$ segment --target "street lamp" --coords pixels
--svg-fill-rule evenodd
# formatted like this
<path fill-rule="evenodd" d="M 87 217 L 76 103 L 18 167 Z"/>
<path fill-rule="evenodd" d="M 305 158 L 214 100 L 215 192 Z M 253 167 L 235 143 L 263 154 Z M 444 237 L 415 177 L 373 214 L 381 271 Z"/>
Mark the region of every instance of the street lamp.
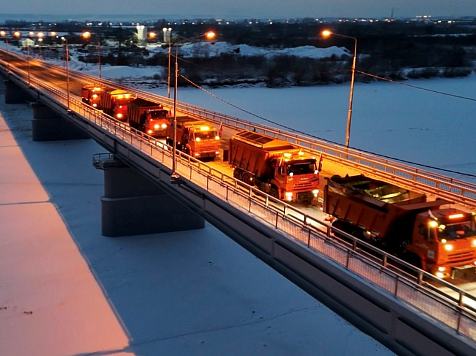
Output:
<path fill-rule="evenodd" d="M 100 43 L 101 41 L 99 36 L 97 33 L 98 40 L 97 44 L 98 48 L 98 75 L 100 79 L 101 77 L 101 47 Z M 91 33 L 87 31 L 82 34 L 82 36 L 83 38 L 88 39 L 91 37 Z"/>
<path fill-rule="evenodd" d="M 65 45 L 66 66 L 67 78 L 67 83 L 66 81 L 67 87 L 66 86 L 67 91 L 67 109 L 69 112 L 70 108 L 70 93 L 69 86 L 70 82 L 69 69 L 69 52 L 67 39 L 65 37 L 61 37 L 62 41 L 64 41 Z"/>
<path fill-rule="evenodd" d="M 170 100 L 170 79 L 171 59 L 171 28 L 163 28 L 164 38 L 164 42 L 165 40 L 168 44 L 168 67 L 167 86 L 167 96 Z"/>
<path fill-rule="evenodd" d="M 172 152 L 173 156 L 172 163 L 172 172 L 171 177 L 172 181 L 178 179 L 179 177 L 176 171 L 176 150 L 177 120 L 177 89 L 179 72 L 178 69 L 178 44 L 186 41 L 198 38 L 205 37 L 208 39 L 213 39 L 216 35 L 214 32 L 210 31 L 201 35 L 181 40 L 174 43 L 176 49 L 175 54 L 175 77 L 174 94 L 173 109 L 174 113 L 173 118 L 173 145 Z"/>
<path fill-rule="evenodd" d="M 322 35 L 327 38 L 332 35 L 345 38 L 349 38 L 354 40 L 354 49 L 352 65 L 351 74 L 351 83 L 350 90 L 349 105 L 347 121 L 346 138 L 345 145 L 347 149 L 349 147 L 350 135 L 352 112 L 353 96 L 354 86 L 355 72 L 357 52 L 357 38 L 350 36 L 338 34 L 328 30 L 323 30 Z"/>
<path fill-rule="evenodd" d="M 7 73 L 11 72 L 10 71 L 10 60 L 9 47 L 9 43 L 8 38 L 5 38 L 5 42 L 7 54 Z M 7 36 L 7 32 L 3 30 L 0 31 L 0 36 L 3 37 Z"/>

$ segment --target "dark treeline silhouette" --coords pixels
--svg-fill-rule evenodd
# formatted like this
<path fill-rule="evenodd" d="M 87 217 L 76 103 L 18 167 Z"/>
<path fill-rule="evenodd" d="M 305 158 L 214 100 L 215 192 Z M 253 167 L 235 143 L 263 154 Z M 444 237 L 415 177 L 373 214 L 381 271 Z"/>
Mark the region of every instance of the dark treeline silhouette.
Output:
<path fill-rule="evenodd" d="M 209 30 L 215 31 L 217 35 L 216 41 L 226 41 L 233 45 L 244 44 L 258 47 L 278 49 L 302 46 L 328 47 L 335 46 L 347 48 L 348 55 L 320 59 L 304 58 L 287 55 L 270 57 L 241 55 L 238 51 L 217 56 L 209 56 L 201 51 L 196 56 L 180 63 L 180 74 L 198 84 L 219 85 L 263 82 L 270 86 L 297 85 L 314 85 L 343 82 L 350 79 L 354 40 L 339 36 L 321 37 L 322 29 L 329 29 L 338 34 L 356 38 L 358 43 L 356 81 L 368 82 L 375 80 L 375 76 L 396 79 L 467 76 L 474 70 L 476 61 L 476 19 L 417 21 L 404 20 L 394 21 L 348 21 L 321 23 L 310 17 L 286 22 L 259 21 L 252 19 L 228 23 L 219 23 L 215 20 L 170 22 L 164 19 L 158 20 L 147 25 L 149 30 L 161 35 L 163 27 L 173 27 L 172 40 L 199 36 Z M 145 65 L 168 66 L 167 54 L 159 53 L 152 55 L 137 43 L 136 29 L 132 26 L 93 25 L 87 29 L 95 36 L 90 43 L 77 34 L 86 28 L 83 23 L 65 22 L 51 25 L 51 30 L 69 33 L 69 43 L 82 45 L 85 53 L 78 59 L 88 62 L 97 62 L 97 51 L 85 49 L 94 41 L 101 41 L 103 45 L 101 60 L 104 64 L 138 66 Z M 2 27 L 13 29 L 19 27 L 19 23 L 9 21 Z M 106 39 L 118 44 L 113 48 L 106 48 Z M 166 81 L 165 75 L 157 75 L 155 79 Z M 22 21 L 21 26 L 32 25 Z M 188 85 L 182 79 L 179 84 Z"/>

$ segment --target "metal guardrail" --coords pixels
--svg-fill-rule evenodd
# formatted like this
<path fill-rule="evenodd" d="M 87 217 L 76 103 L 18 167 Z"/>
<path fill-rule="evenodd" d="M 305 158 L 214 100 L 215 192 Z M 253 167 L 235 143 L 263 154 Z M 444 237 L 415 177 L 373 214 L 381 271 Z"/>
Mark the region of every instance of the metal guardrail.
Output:
<path fill-rule="evenodd" d="M 405 263 L 356 239 L 351 246 L 345 246 L 331 238 L 332 227 L 325 222 L 321 222 L 291 206 L 267 196 L 263 199 L 263 194 L 254 188 L 246 185 L 201 162 L 179 152 L 176 167 L 178 173 L 214 196 L 219 198 L 238 209 L 244 211 L 259 221 L 281 231 L 288 239 L 309 249 L 312 253 L 325 256 L 344 268 L 365 278 L 389 293 L 453 329 L 457 333 L 476 341 L 476 315 L 475 311 L 476 299 L 467 293 L 448 283 L 439 280 L 426 272 L 418 271 L 419 277 L 415 280 L 405 277 L 389 268 L 388 263 L 393 260 L 404 265 Z M 71 97 L 68 104 L 73 115 L 69 115 L 72 120 L 87 120 L 105 132 L 111 133 L 152 159 L 167 167 L 172 167 L 172 153 L 168 146 L 88 106 Z M 57 110 L 67 112 L 67 97 L 65 93 L 45 84 L 31 76 L 31 88 L 41 94 L 40 100 L 46 102 Z M 438 283 L 453 292 L 455 296 L 442 293 L 433 288 L 427 288 L 429 283 Z M 364 246 L 379 255 L 366 256 L 356 252 Z M 24 85 L 25 79 L 21 73 L 12 74 L 12 79 Z M 408 269 L 417 270 L 407 264 Z"/>

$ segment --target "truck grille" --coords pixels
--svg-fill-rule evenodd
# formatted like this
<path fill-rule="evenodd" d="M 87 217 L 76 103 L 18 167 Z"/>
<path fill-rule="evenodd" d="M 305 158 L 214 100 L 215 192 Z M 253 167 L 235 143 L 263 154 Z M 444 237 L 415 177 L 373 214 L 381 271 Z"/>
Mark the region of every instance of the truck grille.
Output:
<path fill-rule="evenodd" d="M 460 262 L 469 261 L 473 259 L 474 259 L 474 257 L 472 251 L 469 251 L 465 252 L 461 252 L 453 254 L 448 255 L 448 258 L 449 262 Z"/>
<path fill-rule="evenodd" d="M 312 188 L 312 182 L 306 182 L 302 183 L 295 183 L 294 185 L 294 189 L 297 190 L 311 190 Z"/>

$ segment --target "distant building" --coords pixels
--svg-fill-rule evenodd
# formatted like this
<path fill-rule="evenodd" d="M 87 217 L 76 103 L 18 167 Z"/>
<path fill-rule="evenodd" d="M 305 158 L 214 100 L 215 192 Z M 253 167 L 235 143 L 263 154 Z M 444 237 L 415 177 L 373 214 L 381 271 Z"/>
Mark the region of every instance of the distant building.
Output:
<path fill-rule="evenodd" d="M 35 41 L 29 38 L 24 39 L 26 40 L 21 41 L 21 44 L 22 48 L 33 47 L 35 45 Z"/>
<path fill-rule="evenodd" d="M 145 45 L 147 40 L 147 27 L 143 25 L 138 25 L 136 26 L 137 32 L 138 45 Z"/>

